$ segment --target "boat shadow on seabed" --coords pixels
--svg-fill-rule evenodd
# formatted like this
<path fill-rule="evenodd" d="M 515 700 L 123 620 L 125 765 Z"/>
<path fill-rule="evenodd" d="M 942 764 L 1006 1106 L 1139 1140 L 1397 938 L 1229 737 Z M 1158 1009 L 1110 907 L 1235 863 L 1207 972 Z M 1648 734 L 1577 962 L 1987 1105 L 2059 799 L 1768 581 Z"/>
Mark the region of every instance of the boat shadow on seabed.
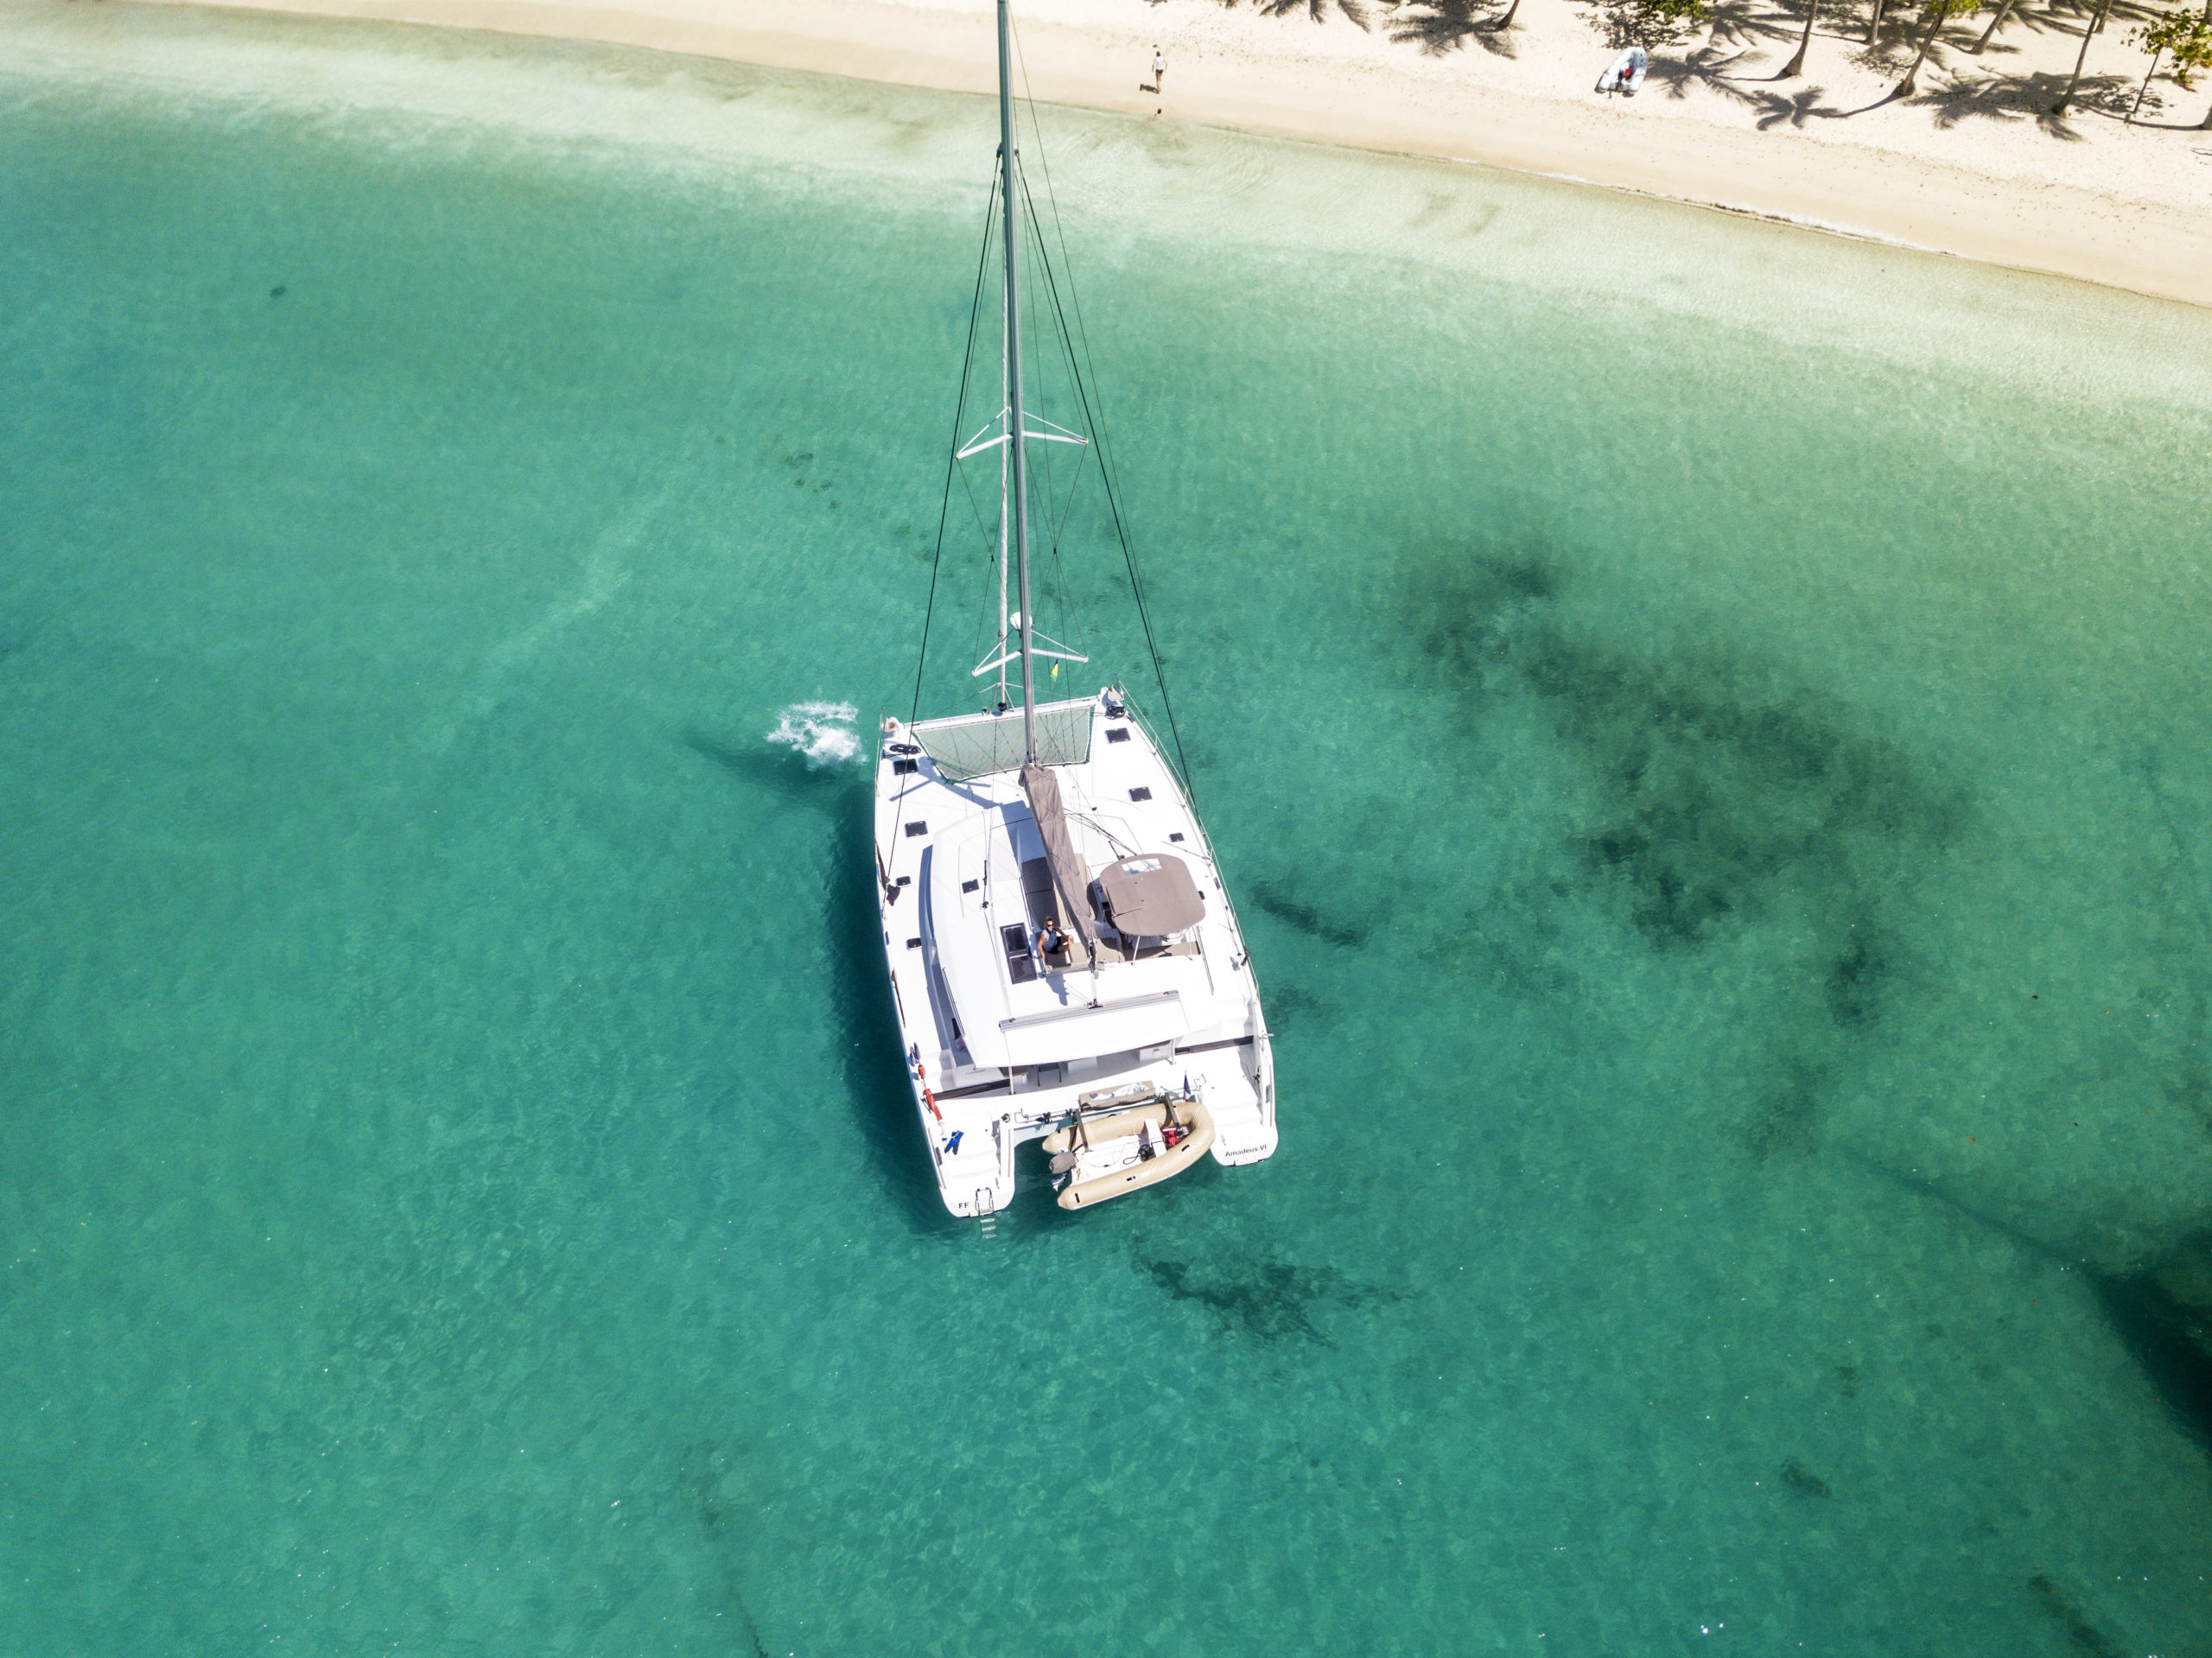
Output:
<path fill-rule="evenodd" d="M 868 1163 L 912 1232 L 936 1237 L 957 1238 L 970 1229 L 945 1210 L 914 1151 L 912 1095 L 893 1033 L 898 1028 L 889 987 L 881 972 L 878 911 L 868 878 L 871 797 L 866 772 L 849 765 L 812 764 L 798 751 L 743 746 L 693 727 L 685 728 L 682 741 L 750 791 L 767 795 L 813 819 L 822 835 L 834 842 L 821 893 L 831 970 L 824 1000 L 836 1011 L 835 1039 L 845 1100 Z"/>
<path fill-rule="evenodd" d="M 838 1050 L 849 1115 L 865 1148 L 868 1166 L 894 1200 L 911 1232 L 932 1237 L 958 1238 L 974 1232 L 974 1223 L 949 1214 L 940 1198 L 925 1156 L 919 1156 L 911 1080 L 897 1049 L 898 1020 L 889 982 L 882 971 L 881 920 L 870 873 L 874 866 L 872 797 L 864 772 L 840 775 L 831 823 L 836 846 L 824 880 L 825 918 L 831 957 L 831 1001 L 837 1010 Z"/>

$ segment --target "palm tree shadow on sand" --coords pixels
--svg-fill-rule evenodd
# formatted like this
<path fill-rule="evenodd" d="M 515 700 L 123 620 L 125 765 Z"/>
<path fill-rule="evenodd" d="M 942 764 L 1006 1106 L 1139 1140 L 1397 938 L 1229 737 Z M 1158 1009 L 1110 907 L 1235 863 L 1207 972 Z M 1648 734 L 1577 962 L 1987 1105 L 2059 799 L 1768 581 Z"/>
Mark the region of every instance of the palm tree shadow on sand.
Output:
<path fill-rule="evenodd" d="M 1741 49 L 1721 55 L 1719 48 L 1709 46 L 1698 48 L 1685 57 L 1669 60 L 1654 58 L 1649 71 L 1649 79 L 1664 87 L 1670 98 L 1685 98 L 1693 87 L 1703 87 L 1734 102 L 1756 103 L 1756 96 L 1748 90 L 1751 84 L 1742 78 L 1724 73 L 1741 61 L 1746 54 Z"/>
<path fill-rule="evenodd" d="M 1822 102 L 1826 88 L 1818 85 L 1799 87 L 1787 93 L 1774 90 L 1770 79 L 1754 80 L 1723 73 L 1744 57 L 1742 50 L 1716 59 L 1713 48 L 1704 48 L 1681 60 L 1654 62 L 1650 73 L 1672 98 L 1686 98 L 1692 88 L 1701 88 L 1754 111 L 1757 129 L 1764 132 L 1783 125 L 1802 130 L 1810 120 L 1843 118 L 1853 113 Z"/>
<path fill-rule="evenodd" d="M 1783 124 L 1801 128 L 1811 118 L 1839 118 L 1850 112 L 1823 103 L 1824 86 L 1801 86 L 1786 94 L 1768 89 L 1786 77 L 1781 73 L 1754 77 L 1726 73 L 1745 60 L 1755 46 L 1779 38 L 1786 43 L 1797 38 L 1787 29 L 1777 29 L 1751 19 L 1725 43 L 1736 48 L 1723 54 L 1724 43 L 1716 40 L 1678 59 L 1655 58 L 1649 75 L 1674 98 L 1684 98 L 1694 86 L 1758 111 L 1757 126 L 1763 131 Z"/>
<path fill-rule="evenodd" d="M 1948 129 L 1967 120 L 2032 121 L 2050 136 L 2067 142 L 2079 141 L 2083 135 L 2066 118 L 2051 112 L 2067 77 L 2042 72 L 2024 79 L 1995 74 L 1973 76 L 1924 89 L 1900 99 L 1893 89 L 1866 105 L 1847 109 L 1824 102 L 1825 89 L 1818 85 L 1781 92 L 1769 79 L 1755 81 L 1726 73 L 1745 55 L 1741 50 L 1722 56 L 1707 46 L 1675 60 L 1655 60 L 1649 75 L 1674 98 L 1681 98 L 1698 87 L 1754 111 L 1758 130 L 1804 127 L 1812 121 L 1847 119 L 1894 105 L 1930 110 L 1939 127 Z M 2077 110 L 2118 118 L 2125 115 L 2133 94 L 2124 77 L 2085 76 L 2074 99 Z"/>
<path fill-rule="evenodd" d="M 1797 26 L 1787 17 L 1779 15 L 1757 16 L 1749 0 L 1723 0 L 1723 3 L 1714 5 L 1709 21 L 1708 41 L 1714 47 L 1732 46 L 1739 48 L 1780 41 L 1796 42 Z"/>
<path fill-rule="evenodd" d="M 2010 42 L 2022 34 L 2068 35 L 2077 38 L 2094 11 L 2093 3 L 2063 10 L 2058 0 L 2039 6 L 2031 6 L 2026 0 L 2018 0 L 2001 18 L 2001 27 L 1993 33 L 1990 25 L 1999 21 L 1997 14 L 2004 0 L 1985 0 L 1984 11 L 1973 15 L 1967 22 L 1980 49 L 1975 55 L 2017 55 L 2022 48 Z M 2113 7 L 2113 22 L 2138 20 L 2135 10 L 2123 3 Z"/>
<path fill-rule="evenodd" d="M 1818 101 L 1824 96 L 1824 88 L 1815 86 L 1788 94 L 1761 91 L 1753 95 L 1752 101 L 1759 110 L 1754 124 L 1760 131 L 1770 130 L 1783 124 L 1801 129 L 1811 119 L 1839 118 L 1846 112 Z"/>
<path fill-rule="evenodd" d="M 1493 55 L 1510 60 L 1518 57 L 1514 35 L 1501 26 L 1510 10 L 1491 0 L 1421 0 L 1402 10 L 1400 0 L 1389 0 L 1392 15 L 1391 40 L 1396 43 L 1417 45 L 1426 55 L 1442 57 L 1471 44 Z"/>
<path fill-rule="evenodd" d="M 2062 73 L 2037 73 L 2024 79 L 1992 74 L 1960 79 L 1942 86 L 1927 88 L 1905 100 L 1910 106 L 1932 110 L 1938 127 L 1948 130 L 1972 118 L 2012 122 L 2031 121 L 2051 137 L 2077 143 L 2085 136 L 2065 117 L 2052 112 L 2069 77 Z M 2084 112 L 2123 117 L 2133 92 L 2121 76 L 2084 76 L 2073 98 L 2074 113 Z"/>
<path fill-rule="evenodd" d="M 1264 16 L 1278 17 L 1304 13 L 1315 23 L 1325 22 L 1330 11 L 1334 9 L 1364 31 L 1371 28 L 1365 0 L 1253 0 L 1254 9 Z M 1233 8 L 1240 0 L 1219 0 L 1225 8 Z M 1160 3 L 1161 0 L 1152 0 L 1152 3 Z"/>

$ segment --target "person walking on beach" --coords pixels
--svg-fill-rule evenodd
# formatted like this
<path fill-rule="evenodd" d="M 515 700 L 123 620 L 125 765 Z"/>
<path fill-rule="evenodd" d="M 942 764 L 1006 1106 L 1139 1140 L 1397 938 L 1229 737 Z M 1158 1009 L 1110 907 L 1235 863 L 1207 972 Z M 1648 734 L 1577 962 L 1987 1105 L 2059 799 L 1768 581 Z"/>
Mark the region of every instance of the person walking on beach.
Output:
<path fill-rule="evenodd" d="M 1157 96 L 1164 96 L 1164 75 L 1166 66 L 1164 55 L 1156 42 L 1153 63 L 1154 84 L 1151 89 Z"/>

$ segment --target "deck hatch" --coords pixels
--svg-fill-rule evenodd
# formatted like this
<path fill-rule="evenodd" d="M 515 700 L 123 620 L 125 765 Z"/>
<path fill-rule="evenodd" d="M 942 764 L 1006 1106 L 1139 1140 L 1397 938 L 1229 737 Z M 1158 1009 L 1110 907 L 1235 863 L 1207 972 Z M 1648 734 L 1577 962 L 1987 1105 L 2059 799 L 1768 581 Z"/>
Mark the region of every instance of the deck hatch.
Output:
<path fill-rule="evenodd" d="M 910 838 L 917 838 L 927 834 L 927 823 L 922 819 L 906 823 L 904 826 L 904 834 Z"/>
<path fill-rule="evenodd" d="M 1033 981 L 1037 975 L 1036 963 L 1030 952 L 1027 928 L 1017 922 L 1002 926 L 1000 930 L 1012 983 L 1020 984 Z"/>
<path fill-rule="evenodd" d="M 1151 790 L 1147 786 L 1132 787 L 1128 791 L 1129 797 L 1132 802 L 1149 801 L 1153 797 Z"/>
<path fill-rule="evenodd" d="M 1128 727 L 1111 727 L 1107 729 L 1107 740 L 1110 743 L 1128 742 L 1131 738 Z"/>

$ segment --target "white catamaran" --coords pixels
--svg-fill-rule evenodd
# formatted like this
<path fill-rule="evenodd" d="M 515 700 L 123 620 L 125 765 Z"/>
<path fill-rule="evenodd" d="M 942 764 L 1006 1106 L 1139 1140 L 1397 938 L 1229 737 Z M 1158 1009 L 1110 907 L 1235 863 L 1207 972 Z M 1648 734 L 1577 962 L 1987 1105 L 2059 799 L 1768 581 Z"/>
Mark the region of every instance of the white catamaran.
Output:
<path fill-rule="evenodd" d="M 923 721 L 884 721 L 876 778 L 874 846 L 884 943 L 908 1076 L 944 1201 L 953 1215 L 990 1217 L 1014 1193 L 1016 1146 L 1041 1138 L 1062 1208 L 1084 1208 L 1173 1177 L 1207 1153 L 1228 1166 L 1264 1160 L 1278 1146 L 1271 1049 L 1256 981 L 1211 848 L 1177 772 L 1120 693 L 1038 703 L 1034 660 L 1086 661 L 1036 631 L 1032 611 L 1028 444 L 1088 441 L 1024 413 L 1016 204 L 1022 195 L 1014 128 L 1007 0 L 998 2 L 1003 262 L 1002 409 L 956 461 L 995 451 L 1001 469 L 996 651 L 973 674 L 997 673 L 997 695 L 986 712 Z M 1010 698 L 1006 670 L 1019 662 L 1020 705 Z M 1009 609 L 1009 563 L 1018 585 L 1019 611 Z"/>

